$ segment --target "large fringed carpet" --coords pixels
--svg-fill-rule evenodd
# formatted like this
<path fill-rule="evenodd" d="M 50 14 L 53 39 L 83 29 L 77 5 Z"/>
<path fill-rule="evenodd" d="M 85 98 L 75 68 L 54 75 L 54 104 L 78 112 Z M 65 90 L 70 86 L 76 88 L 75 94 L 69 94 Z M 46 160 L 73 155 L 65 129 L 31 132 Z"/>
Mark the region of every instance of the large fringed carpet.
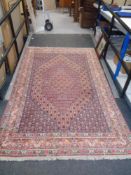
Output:
<path fill-rule="evenodd" d="M 1 159 L 13 160 L 22 160 L 33 159 L 37 160 L 42 159 L 54 159 L 58 158 L 63 159 L 97 159 L 108 158 L 112 159 L 116 158 L 130 158 L 131 152 L 130 132 L 116 104 L 99 62 L 94 49 L 60 48 L 32 48 L 27 49 L 19 70 L 9 103 L 6 108 L 0 124 L 0 155 Z"/>

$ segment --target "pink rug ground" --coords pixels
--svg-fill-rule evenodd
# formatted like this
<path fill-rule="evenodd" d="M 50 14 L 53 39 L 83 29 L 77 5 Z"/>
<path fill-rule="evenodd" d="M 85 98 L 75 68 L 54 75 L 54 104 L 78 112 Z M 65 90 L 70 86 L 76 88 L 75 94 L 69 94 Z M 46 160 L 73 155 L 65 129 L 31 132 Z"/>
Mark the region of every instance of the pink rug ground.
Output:
<path fill-rule="evenodd" d="M 22 61 L 12 93 L 11 97 L 4 114 L 0 122 L 0 155 L 1 159 L 16 159 L 20 160 L 25 159 L 47 159 L 64 158 L 68 159 L 75 158 L 84 159 L 119 158 L 130 158 L 131 152 L 131 147 L 130 132 L 116 104 L 102 69 L 100 65 L 94 49 L 48 48 L 28 48 Z"/>

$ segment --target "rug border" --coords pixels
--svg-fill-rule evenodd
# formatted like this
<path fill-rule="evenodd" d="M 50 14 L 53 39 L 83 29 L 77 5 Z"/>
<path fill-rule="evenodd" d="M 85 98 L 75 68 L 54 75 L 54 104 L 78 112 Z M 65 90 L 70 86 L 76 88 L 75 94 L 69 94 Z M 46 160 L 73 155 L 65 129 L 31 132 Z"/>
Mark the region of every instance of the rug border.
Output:
<path fill-rule="evenodd" d="M 0 157 L 0 161 L 20 161 L 18 162 L 27 161 L 49 161 L 64 160 L 86 160 L 84 161 L 89 160 L 128 160 L 126 159 L 130 160 L 131 159 L 131 155 L 99 155 L 95 156 L 53 156 L 39 157 L 35 156 L 37 157 Z"/>

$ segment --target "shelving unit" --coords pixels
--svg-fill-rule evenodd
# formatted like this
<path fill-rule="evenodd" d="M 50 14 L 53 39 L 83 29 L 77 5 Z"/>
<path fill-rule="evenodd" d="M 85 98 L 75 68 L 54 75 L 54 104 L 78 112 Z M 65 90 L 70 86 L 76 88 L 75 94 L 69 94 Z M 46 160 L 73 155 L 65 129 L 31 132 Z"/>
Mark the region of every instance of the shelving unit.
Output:
<path fill-rule="evenodd" d="M 3 15 L 0 20 L 1 35 L 3 42 L 1 48 L 2 49 L 1 53 L 0 64 L 0 68 L 2 76 L 2 80 L 4 77 L 5 79 L 1 85 L 0 88 L 0 98 L 2 101 L 3 97 L 3 89 L 5 89 L 5 85 L 9 84 L 9 79 L 11 80 L 12 77 L 16 67 L 19 60 L 24 47 L 25 41 L 24 37 L 25 38 L 27 37 L 28 33 L 27 14 L 25 9 L 25 5 L 24 0 L 16 0 L 11 6 L 7 6 L 6 0 L 2 5 L 5 3 Z M 22 13 L 20 10 L 22 6 Z M 5 65 L 5 69 L 3 68 Z M 16 17 L 17 15 L 17 19 Z"/>
<path fill-rule="evenodd" d="M 121 56 L 120 51 L 116 45 L 112 42 L 112 38 L 110 37 L 114 34 L 113 33 L 114 28 L 123 35 L 123 39 L 127 33 L 131 36 L 131 17 L 130 19 L 126 18 L 127 19 L 119 17 L 108 5 L 101 0 L 99 2 L 98 9 L 98 13 L 97 24 L 100 24 L 101 19 L 103 19 L 99 16 L 101 16 L 108 22 L 109 26 L 108 31 L 107 31 L 101 26 L 100 25 L 103 34 L 104 34 L 105 37 L 107 42 L 105 46 L 103 54 L 101 56 L 105 61 L 111 73 L 113 80 L 114 78 L 114 75 L 117 67 L 113 60 L 114 57 L 112 55 L 112 58 L 109 58 L 108 54 L 109 46 L 116 57 L 117 56 L 119 61 L 120 61 L 123 68 L 126 73 L 126 74 L 119 73 L 119 75 L 116 80 L 114 80 L 114 82 L 118 88 L 121 97 L 122 97 L 126 96 L 131 105 L 131 71 L 124 61 L 122 61 L 122 57 Z M 131 51 L 131 43 L 130 41 L 128 49 L 130 49 Z M 104 6 L 106 9 L 106 11 L 105 11 L 100 7 Z M 115 34 L 116 36 L 116 33 Z"/>

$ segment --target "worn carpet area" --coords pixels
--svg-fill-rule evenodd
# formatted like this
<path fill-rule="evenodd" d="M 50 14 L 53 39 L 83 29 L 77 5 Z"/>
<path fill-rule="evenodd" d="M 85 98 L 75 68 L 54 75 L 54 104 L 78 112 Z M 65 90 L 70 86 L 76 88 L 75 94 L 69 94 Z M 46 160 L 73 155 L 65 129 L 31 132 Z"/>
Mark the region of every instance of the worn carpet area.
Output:
<path fill-rule="evenodd" d="M 131 157 L 131 134 L 116 104 L 106 79 L 100 65 L 94 49 L 90 48 L 86 49 L 70 48 L 35 48 L 31 47 L 26 50 L 25 55 L 18 73 L 11 97 L 8 103 L 3 116 L 0 122 L 0 159 L 15 160 L 25 160 L 32 159 L 37 160 L 42 159 L 54 159 L 58 158 L 63 159 L 97 159 L 108 158 L 112 159 L 116 158 L 127 158 Z"/>

